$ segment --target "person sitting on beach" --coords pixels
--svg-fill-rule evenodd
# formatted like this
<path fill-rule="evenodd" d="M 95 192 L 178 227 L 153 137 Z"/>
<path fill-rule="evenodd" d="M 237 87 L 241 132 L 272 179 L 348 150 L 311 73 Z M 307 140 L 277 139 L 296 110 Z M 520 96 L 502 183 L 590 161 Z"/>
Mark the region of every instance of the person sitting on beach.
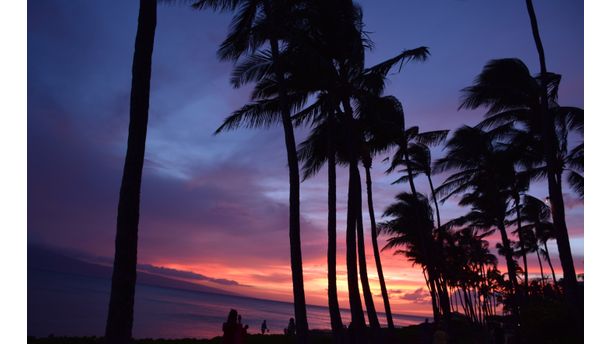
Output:
<path fill-rule="evenodd" d="M 223 328 L 222 326 L 223 333 L 223 337 L 222 344 L 236 344 L 239 336 L 239 331 L 241 330 L 241 326 L 238 323 L 238 314 L 235 309 L 231 309 L 228 316 L 227 322 L 223 323 Z"/>
<path fill-rule="evenodd" d="M 296 332 L 296 327 L 294 318 L 292 316 L 289 321 L 288 327 L 284 329 L 285 335 L 291 336 L 295 336 Z"/>
<path fill-rule="evenodd" d="M 269 329 L 268 329 L 266 320 L 263 320 L 263 323 L 261 325 L 261 334 L 263 335 L 267 332 L 269 332 Z"/>

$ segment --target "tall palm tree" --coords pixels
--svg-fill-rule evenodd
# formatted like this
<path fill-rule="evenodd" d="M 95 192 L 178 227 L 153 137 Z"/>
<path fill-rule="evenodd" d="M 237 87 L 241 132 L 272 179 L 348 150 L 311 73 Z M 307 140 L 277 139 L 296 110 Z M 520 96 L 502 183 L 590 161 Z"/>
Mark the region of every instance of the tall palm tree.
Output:
<path fill-rule="evenodd" d="M 287 3 L 282 1 L 268 0 L 247 0 L 243 1 L 231 1 L 231 6 L 240 8 L 233 18 L 230 32 L 217 53 L 221 59 L 237 61 L 243 56 L 247 55 L 240 71 L 244 73 L 244 64 L 248 65 L 254 59 L 269 56 L 271 63 L 264 72 L 257 74 L 247 74 L 248 77 L 241 79 L 234 78 L 234 85 L 239 86 L 250 81 L 259 81 L 252 97 L 254 103 L 248 104 L 226 119 L 221 127 L 217 129 L 216 133 L 237 128 L 241 125 L 254 126 L 268 125 L 280 122 L 283 128 L 289 171 L 289 233 L 295 316 L 298 339 L 301 344 L 307 342 L 308 327 L 303 276 L 300 231 L 299 185 L 300 181 L 295 139 L 291 117 L 291 113 L 294 103 L 288 94 L 286 77 L 287 69 L 286 61 L 282 57 L 284 45 L 295 41 L 296 37 L 289 35 L 298 22 L 295 14 L 298 2 Z M 261 112 L 262 100 L 267 99 L 270 94 L 261 93 L 261 88 L 265 88 L 277 97 L 276 111 Z M 200 7 L 205 8 L 209 3 L 204 1 Z M 266 42 L 270 49 L 262 48 Z"/>
<path fill-rule="evenodd" d="M 540 87 L 539 117 L 542 123 L 542 133 L 547 170 L 547 176 L 548 188 L 552 211 L 553 223 L 555 227 L 557 244 L 562 267 L 564 274 L 564 282 L 567 300 L 578 311 L 582 310 L 578 289 L 578 285 L 573 260 L 567 227 L 565 219 L 565 210 L 562 189 L 562 182 L 558 173 L 555 173 L 556 140 L 554 119 L 549 110 L 548 75 L 544 50 L 538 27 L 535 11 L 531 0 L 526 0 L 526 4 L 528 11 L 533 35 L 538 53 L 540 65 L 540 73 L 543 77 Z"/>
<path fill-rule="evenodd" d="M 334 334 L 336 343 L 342 341 L 343 328 L 337 294 L 336 257 L 336 165 L 337 157 L 342 139 L 337 136 L 339 126 L 338 119 L 338 115 L 332 110 L 327 115 L 324 122 L 314 127 L 306 140 L 300 144 L 297 152 L 298 158 L 303 164 L 302 170 L 303 178 L 307 179 L 315 175 L 326 161 L 328 166 L 328 244 L 327 257 L 328 279 L 328 302 L 332 331 Z"/>
<path fill-rule="evenodd" d="M 132 69 L 132 80 L 130 104 L 130 118 L 127 149 L 120 191 L 117 220 L 117 228 L 111 290 L 105 336 L 107 342 L 116 344 L 129 343 L 132 339 L 133 315 L 136 275 L 138 230 L 142 171 L 144 160 L 149 105 L 151 70 L 151 65 L 155 33 L 157 13 L 157 0 L 140 0 L 140 6 Z"/>

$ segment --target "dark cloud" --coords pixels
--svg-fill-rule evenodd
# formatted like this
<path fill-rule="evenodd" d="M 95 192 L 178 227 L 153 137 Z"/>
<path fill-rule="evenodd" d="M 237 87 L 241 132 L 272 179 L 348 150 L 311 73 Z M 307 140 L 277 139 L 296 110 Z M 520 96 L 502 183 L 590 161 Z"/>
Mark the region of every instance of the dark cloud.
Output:
<path fill-rule="evenodd" d="M 241 284 L 233 280 L 214 278 L 210 277 L 190 271 L 173 269 L 164 267 L 156 266 L 148 264 L 139 264 L 138 267 L 139 270 L 170 277 L 206 281 L 224 285 L 236 286 Z"/>
<path fill-rule="evenodd" d="M 411 303 L 420 304 L 426 304 L 430 302 L 431 298 L 428 292 L 423 288 L 419 288 L 410 293 L 405 293 L 402 297 L 401 295 L 401 299 L 410 301 Z"/>

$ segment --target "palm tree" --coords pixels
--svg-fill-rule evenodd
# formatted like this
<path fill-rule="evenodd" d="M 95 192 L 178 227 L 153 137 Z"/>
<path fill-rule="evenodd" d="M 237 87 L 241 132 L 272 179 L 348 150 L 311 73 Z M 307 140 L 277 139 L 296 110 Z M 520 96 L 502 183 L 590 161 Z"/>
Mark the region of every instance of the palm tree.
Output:
<path fill-rule="evenodd" d="M 327 257 L 328 279 L 328 301 L 331 325 L 335 338 L 335 342 L 342 342 L 342 338 L 343 328 L 337 294 L 336 261 L 336 164 L 339 147 L 342 141 L 337 135 L 339 126 L 337 114 L 331 111 L 323 123 L 314 127 L 306 140 L 300 144 L 297 152 L 298 158 L 303 164 L 302 170 L 304 180 L 314 176 L 326 161 L 328 166 L 328 244 Z"/>
<path fill-rule="evenodd" d="M 233 78 L 234 85 L 238 87 L 249 81 L 260 81 L 252 96 L 254 103 L 248 104 L 226 119 L 216 133 L 233 129 L 242 125 L 259 126 L 280 122 L 283 128 L 289 171 L 289 213 L 289 232 L 295 317 L 298 339 L 301 344 L 307 342 L 308 327 L 303 277 L 300 231 L 299 188 L 300 179 L 294 132 L 291 117 L 292 108 L 295 104 L 288 94 L 286 77 L 287 69 L 286 62 L 281 55 L 283 51 L 282 44 L 286 44 L 296 37 L 289 35 L 297 20 L 295 14 L 298 4 L 269 0 L 247 0 L 243 1 L 228 1 L 233 8 L 240 7 L 233 19 L 230 32 L 217 53 L 221 59 L 237 61 L 241 56 L 248 55 L 237 72 L 244 72 L 244 66 L 260 58 L 268 56 L 271 63 L 264 72 L 257 74 L 245 74 L 249 76 L 242 79 Z M 260 88 L 266 88 L 277 97 L 274 111 L 262 110 L 262 103 L 271 95 L 262 93 Z M 211 6 L 210 2 L 202 1 L 201 7 Z M 261 48 L 265 43 L 269 44 L 270 50 Z"/>
<path fill-rule="evenodd" d="M 556 239 L 563 270 L 567 297 L 569 301 L 576 309 L 581 308 L 579 305 L 577 282 L 573 261 L 567 228 L 565 221 L 565 212 L 561 181 L 559 173 L 555 171 L 555 147 L 557 142 L 556 137 L 554 119 L 549 110 L 548 75 L 544 50 L 539 31 L 534 8 L 531 0 L 526 0 L 526 4 L 528 11 L 533 35 L 538 53 L 540 65 L 540 73 L 543 77 L 540 87 L 540 99 L 539 106 L 541 123 L 543 128 L 542 133 L 547 172 L 547 178 L 550 200 L 552 207 L 553 224 L 557 235 Z"/>
<path fill-rule="evenodd" d="M 432 199 L 434 204 L 438 230 L 441 225 L 440 213 L 437 198 L 434 191 L 433 183 L 431 179 L 431 154 L 428 145 L 437 145 L 444 141 L 448 133 L 448 130 L 444 130 L 424 132 L 420 132 L 419 127 L 413 126 L 403 131 L 396 143 L 397 148 L 391 159 L 391 164 L 385 173 L 390 173 L 401 166 L 404 168 L 399 171 L 406 174 L 393 182 L 393 184 L 409 182 L 411 191 L 415 194 L 416 190 L 414 180 L 419 174 L 423 174 L 427 177 Z M 429 288 L 433 293 L 431 298 L 438 298 L 439 300 L 441 311 L 445 316 L 446 323 L 449 324 L 451 312 L 450 300 L 446 286 L 446 283 L 443 282 L 442 265 L 432 262 L 438 260 L 436 256 L 428 251 L 424 253 L 432 263 L 427 271 L 429 275 L 428 280 L 430 284 Z M 403 119 L 403 112 L 399 103 L 399 109 L 402 113 Z M 400 126 L 403 127 L 403 121 Z"/>
<path fill-rule="evenodd" d="M 105 336 L 107 342 L 120 344 L 131 342 L 132 333 L 134 301 L 136 277 L 138 229 L 142 171 L 144 160 L 149 104 L 152 54 L 155 34 L 157 11 L 157 5 L 156 0 L 140 0 L 140 6 L 132 69 L 132 83 L 130 103 L 130 118 L 127 149 L 120 191 L 117 220 L 117 230 L 115 244 L 115 254 L 112 279 L 111 290 Z"/>
<path fill-rule="evenodd" d="M 439 316 L 439 311 L 435 291 L 433 284 L 425 271 L 432 271 L 431 261 L 426 253 L 431 249 L 431 245 L 425 242 L 423 238 L 430 236 L 434 228 L 433 216 L 431 207 L 428 202 L 427 198 L 421 194 L 413 194 L 404 192 L 395 196 L 396 202 L 387 207 L 382 216 L 392 218 L 379 224 L 378 229 L 381 233 L 386 233 L 390 236 L 382 250 L 393 249 L 400 249 L 395 252 L 406 257 L 415 264 L 423 265 L 425 278 L 432 297 L 432 307 L 436 320 Z"/>

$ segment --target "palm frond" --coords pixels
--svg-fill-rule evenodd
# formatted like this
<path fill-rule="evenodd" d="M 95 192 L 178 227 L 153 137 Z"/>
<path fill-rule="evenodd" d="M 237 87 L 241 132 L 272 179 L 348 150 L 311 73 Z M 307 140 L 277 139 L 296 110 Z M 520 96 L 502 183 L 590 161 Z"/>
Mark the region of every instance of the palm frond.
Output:
<path fill-rule="evenodd" d="M 283 110 L 281 106 L 281 101 L 277 98 L 260 100 L 245 105 L 224 120 L 223 124 L 215 131 L 215 135 L 225 131 L 235 130 L 240 127 L 253 128 L 267 128 L 275 124 L 279 123 L 282 119 L 281 115 Z M 307 99 L 302 95 L 291 95 L 287 97 L 288 103 L 293 110 L 301 107 Z"/>
<path fill-rule="evenodd" d="M 233 17 L 230 27 L 230 31 L 227 37 L 221 44 L 217 52 L 217 56 L 222 60 L 228 60 L 235 61 L 246 52 L 254 52 L 257 47 L 262 44 L 266 40 L 253 34 L 255 32 L 253 28 L 256 24 L 258 18 L 259 2 L 255 1 L 238 1 L 239 8 L 237 12 Z M 212 3 L 215 0 L 211 0 L 206 2 Z"/>
<path fill-rule="evenodd" d="M 235 67 L 230 78 L 230 82 L 234 88 L 238 88 L 247 83 L 260 80 L 265 76 L 271 73 L 273 63 L 270 50 L 260 50 L 244 59 Z"/>

